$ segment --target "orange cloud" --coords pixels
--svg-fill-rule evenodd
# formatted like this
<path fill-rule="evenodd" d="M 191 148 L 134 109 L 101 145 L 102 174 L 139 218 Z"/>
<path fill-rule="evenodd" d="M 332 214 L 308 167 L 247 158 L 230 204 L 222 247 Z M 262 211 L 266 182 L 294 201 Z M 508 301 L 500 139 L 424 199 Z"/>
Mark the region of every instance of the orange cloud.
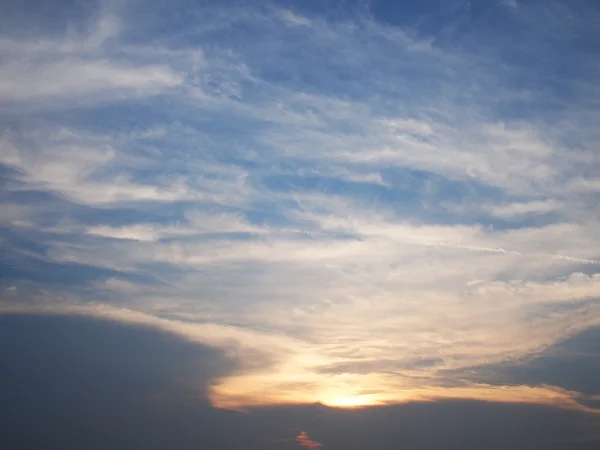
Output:
<path fill-rule="evenodd" d="M 304 447 L 308 449 L 315 449 L 323 447 L 323 444 L 320 443 L 309 439 L 307 434 L 304 430 L 296 437 L 296 441 L 300 444 L 300 446 Z"/>

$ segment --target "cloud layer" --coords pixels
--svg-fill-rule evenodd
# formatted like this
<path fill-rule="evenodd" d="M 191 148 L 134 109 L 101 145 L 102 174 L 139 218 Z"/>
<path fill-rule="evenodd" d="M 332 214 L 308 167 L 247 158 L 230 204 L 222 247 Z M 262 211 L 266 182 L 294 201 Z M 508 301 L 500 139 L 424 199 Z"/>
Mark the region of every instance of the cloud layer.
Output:
<path fill-rule="evenodd" d="M 240 369 L 235 358 L 196 343 L 192 344 L 163 331 L 150 329 L 146 326 L 119 324 L 112 321 L 60 315 L 11 314 L 0 317 L 0 350 L 5 368 L 0 373 L 0 394 L 4 406 L 0 411 L 0 432 L 3 448 L 100 449 L 114 446 L 135 449 L 160 449 L 175 445 L 180 449 L 208 448 L 281 450 L 318 449 L 362 449 L 388 450 L 398 447 L 427 450 L 442 447 L 451 449 L 514 448 L 526 443 L 530 449 L 596 449 L 598 444 L 598 415 L 540 405 L 454 400 L 353 409 L 331 408 L 321 404 L 250 407 L 243 412 L 218 409 L 209 404 L 207 396 L 211 384 L 220 378 Z"/>
<path fill-rule="evenodd" d="M 299 4 L 185 6 L 165 3 L 109 2 L 79 15 L 65 7 L 52 28 L 41 12 L 14 16 L 31 27 L 6 27 L 0 39 L 1 197 L 1 311 L 89 315 L 166 330 L 192 342 L 219 347 L 237 358 L 239 367 L 211 384 L 210 397 L 215 405 L 233 407 L 290 402 L 356 406 L 453 397 L 582 407 L 576 389 L 538 376 L 535 383 L 461 376 L 472 367 L 494 367 L 537 355 L 554 344 L 600 324 L 600 243 L 598 130 L 600 92 L 594 82 L 600 69 L 589 45 L 597 35 L 598 8 L 589 1 L 572 8 L 559 3 L 503 2 L 483 7 L 455 1 L 437 11 L 397 10 L 379 5 L 313 8 Z"/>

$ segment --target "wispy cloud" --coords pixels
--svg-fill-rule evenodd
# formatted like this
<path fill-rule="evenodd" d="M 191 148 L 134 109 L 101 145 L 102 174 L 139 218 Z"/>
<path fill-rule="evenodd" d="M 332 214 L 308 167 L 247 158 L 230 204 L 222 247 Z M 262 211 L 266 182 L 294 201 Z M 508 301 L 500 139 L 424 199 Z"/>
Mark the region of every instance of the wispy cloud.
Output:
<path fill-rule="evenodd" d="M 0 100 L 7 101 L 36 100 L 40 98 L 60 96 L 72 96 L 76 98 L 82 95 L 91 94 L 119 93 L 119 91 L 129 92 L 134 95 L 138 93 L 157 93 L 166 88 L 178 85 L 182 82 L 181 76 L 165 67 L 149 67 L 143 68 L 120 66 L 108 61 L 96 61 L 64 60 L 60 62 L 44 63 L 40 65 L 33 63 L 12 63 L 3 66 L 0 75 L 8 81 L 2 84 L 0 92 Z"/>

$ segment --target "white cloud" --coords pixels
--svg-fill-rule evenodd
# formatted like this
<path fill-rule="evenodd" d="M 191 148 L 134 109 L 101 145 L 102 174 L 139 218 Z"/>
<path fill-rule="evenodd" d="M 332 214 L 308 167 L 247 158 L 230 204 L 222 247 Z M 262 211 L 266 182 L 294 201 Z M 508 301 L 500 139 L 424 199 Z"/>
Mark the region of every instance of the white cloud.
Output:
<path fill-rule="evenodd" d="M 60 129 L 53 132 L 42 130 L 35 132 L 17 134 L 8 132 L 0 140 L 0 163 L 17 170 L 20 174 L 18 179 L 23 182 L 23 186 L 13 186 L 12 190 L 47 190 L 65 197 L 74 202 L 90 205 L 102 205 L 126 202 L 172 202 L 188 200 L 224 205 L 245 202 L 250 193 L 245 183 L 246 172 L 234 166 L 224 167 L 196 160 L 195 165 L 198 169 L 195 175 L 170 175 L 168 165 L 161 168 L 158 173 L 143 181 L 135 180 L 135 172 L 145 166 L 152 166 L 156 163 L 151 159 L 128 152 L 117 150 L 114 145 L 130 145 L 140 138 L 136 136 L 122 139 L 117 136 L 87 134 L 65 129 Z M 24 146 L 23 141 L 29 142 Z M 150 153 L 152 157 L 158 156 Z"/>
<path fill-rule="evenodd" d="M 33 100 L 46 97 L 65 97 L 78 98 L 82 95 L 97 94 L 106 94 L 119 96 L 126 95 L 141 95 L 155 94 L 167 88 L 182 84 L 182 77 L 167 67 L 134 67 L 102 60 L 90 61 L 71 59 L 58 62 L 39 63 L 31 62 L 15 62 L 4 64 L 0 67 L 0 76 L 4 80 L 0 89 L 0 100 L 8 101 Z"/>
<path fill-rule="evenodd" d="M 210 214 L 196 210 L 192 210 L 185 213 L 187 224 L 160 225 L 154 224 L 140 224 L 118 227 L 99 225 L 88 227 L 85 232 L 91 235 L 115 239 L 123 239 L 146 242 L 155 242 L 162 239 L 195 236 L 208 233 L 212 234 L 233 233 L 262 233 L 268 231 L 264 228 L 255 226 L 247 222 L 240 214 Z"/>
<path fill-rule="evenodd" d="M 93 226 L 88 228 L 86 232 L 92 235 L 118 239 L 128 239 L 140 241 L 155 241 L 159 239 L 159 234 L 155 227 L 148 225 L 143 225 L 136 225 L 120 227 L 100 226 Z"/>
<path fill-rule="evenodd" d="M 0 99 L 14 106 L 27 101 L 27 108 L 57 109 L 63 107 L 73 107 L 101 102 L 154 95 L 182 85 L 185 76 L 171 66 L 171 62 L 152 63 L 140 49 L 124 48 L 122 53 L 112 54 L 106 44 L 119 39 L 122 29 L 121 21 L 115 14 L 105 11 L 82 32 L 71 31 L 63 36 L 45 37 L 34 36 L 18 39 L 6 36 L 0 38 L 0 52 L 4 57 L 0 67 L 0 76 L 3 82 L 0 88 Z"/>

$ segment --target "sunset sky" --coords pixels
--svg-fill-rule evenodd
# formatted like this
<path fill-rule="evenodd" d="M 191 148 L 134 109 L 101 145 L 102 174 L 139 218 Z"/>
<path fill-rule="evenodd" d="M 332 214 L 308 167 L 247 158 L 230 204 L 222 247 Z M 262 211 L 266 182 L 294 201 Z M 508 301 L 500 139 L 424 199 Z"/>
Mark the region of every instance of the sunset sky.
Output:
<path fill-rule="evenodd" d="M 290 0 L 268 1 L 97 0 L 75 1 L 5 0 L 0 7 L 0 356 L 0 397 L 9 399 L 0 421 L 1 448 L 74 448 L 341 449 L 595 449 L 600 445 L 600 4 L 593 0 Z"/>

